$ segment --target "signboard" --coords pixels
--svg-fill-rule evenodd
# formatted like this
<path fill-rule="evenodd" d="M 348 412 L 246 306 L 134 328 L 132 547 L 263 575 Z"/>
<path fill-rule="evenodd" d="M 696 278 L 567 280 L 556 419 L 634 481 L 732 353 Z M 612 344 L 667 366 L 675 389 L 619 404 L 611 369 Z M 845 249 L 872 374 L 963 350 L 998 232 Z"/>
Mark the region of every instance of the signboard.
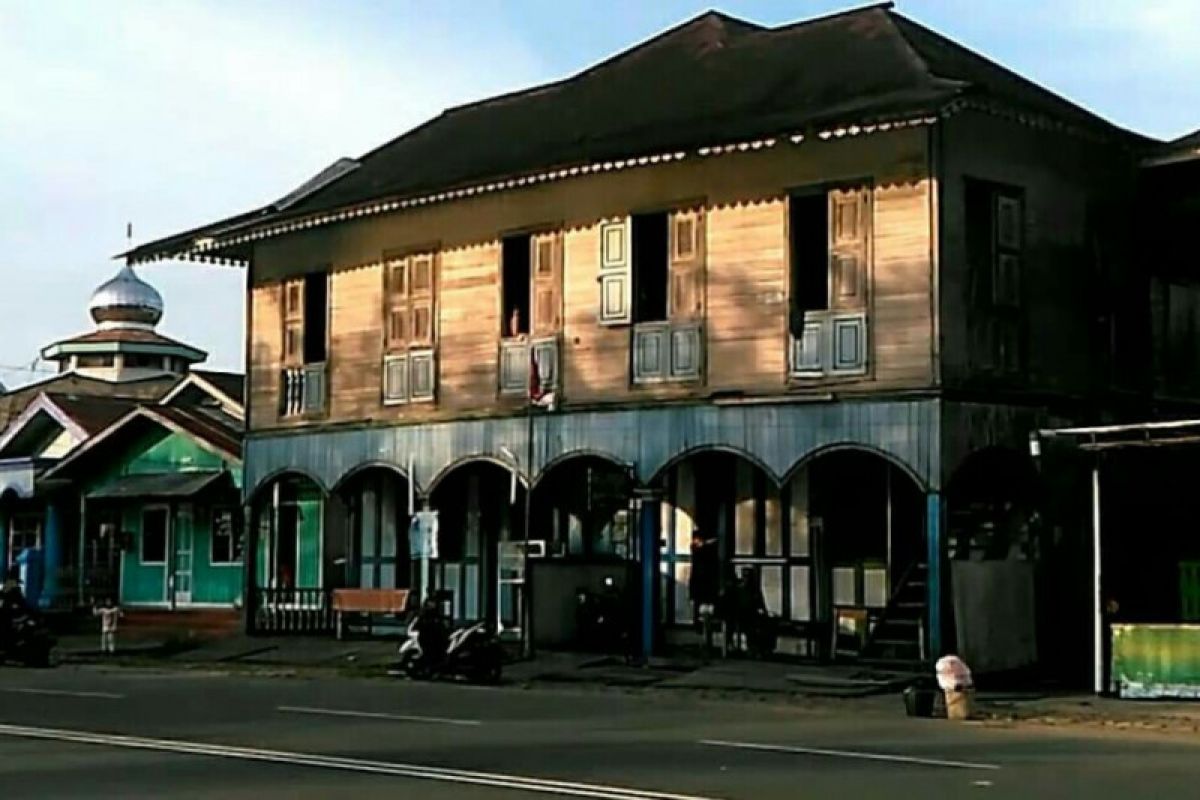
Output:
<path fill-rule="evenodd" d="M 410 557 L 414 559 L 438 559 L 438 511 L 420 511 L 413 515 L 410 522 L 409 539 Z"/>

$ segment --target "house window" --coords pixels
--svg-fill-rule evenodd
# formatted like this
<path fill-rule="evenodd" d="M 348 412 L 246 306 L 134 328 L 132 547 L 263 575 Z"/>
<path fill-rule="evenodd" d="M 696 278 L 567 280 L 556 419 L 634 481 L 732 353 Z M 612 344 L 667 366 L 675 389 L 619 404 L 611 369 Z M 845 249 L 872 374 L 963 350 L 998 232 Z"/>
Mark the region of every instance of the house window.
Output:
<path fill-rule="evenodd" d="M 382 391 L 384 402 L 390 404 L 433 400 L 435 396 L 436 290 L 436 255 L 431 252 L 386 257 L 383 268 L 385 353 L 382 369 Z"/>
<path fill-rule="evenodd" d="M 140 560 L 142 564 L 164 564 L 166 559 L 168 528 L 168 509 L 163 507 L 153 507 L 143 510 L 141 522 Z"/>
<path fill-rule="evenodd" d="M 327 357 L 328 287 L 329 281 L 327 272 L 312 272 L 304 276 L 303 347 L 303 361 L 307 364 L 316 364 L 325 362 Z"/>
<path fill-rule="evenodd" d="M 242 536 L 237 513 L 235 509 L 227 508 L 217 508 L 213 513 L 211 539 L 211 563 L 215 565 L 222 564 L 236 564 L 242 562 Z"/>
<path fill-rule="evenodd" d="M 41 548 L 42 522 L 40 515 L 18 514 L 11 519 L 8 535 L 8 567 L 16 565 L 18 556 L 26 550 Z"/>
<path fill-rule="evenodd" d="M 632 216 L 631 222 L 632 244 L 632 269 L 634 298 L 633 311 L 635 323 L 667 321 L 668 317 L 669 252 L 668 245 L 668 215 L 664 212 Z"/>
<path fill-rule="evenodd" d="M 164 365 L 164 360 L 162 356 L 135 353 L 129 353 L 124 355 L 124 366 L 127 368 L 160 368 Z M 167 359 L 166 363 L 169 367 L 172 363 L 171 359 Z"/>
<path fill-rule="evenodd" d="M 112 354 L 99 355 L 93 354 L 84 354 L 76 357 L 76 363 L 78 368 L 104 368 L 114 366 L 115 358 Z"/>
<path fill-rule="evenodd" d="M 986 372 L 1017 373 L 1023 366 L 1022 333 L 1023 329 L 1022 286 L 1024 248 L 1024 196 L 1020 189 L 968 178 L 964 198 L 967 254 L 972 312 L 971 319 L 974 358 Z"/>
<path fill-rule="evenodd" d="M 799 378 L 821 378 L 829 376 L 860 376 L 866 373 L 869 359 L 868 312 L 870 250 L 872 223 L 872 191 L 869 184 L 795 193 L 788 198 L 789 264 L 789 293 L 790 375 Z"/>

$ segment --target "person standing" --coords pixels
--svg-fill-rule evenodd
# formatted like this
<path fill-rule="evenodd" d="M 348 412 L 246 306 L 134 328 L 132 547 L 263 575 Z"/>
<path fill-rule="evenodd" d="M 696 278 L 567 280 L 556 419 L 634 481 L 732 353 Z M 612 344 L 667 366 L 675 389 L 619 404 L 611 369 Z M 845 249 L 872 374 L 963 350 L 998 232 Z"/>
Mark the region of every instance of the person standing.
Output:
<path fill-rule="evenodd" d="M 116 638 L 118 627 L 118 622 L 122 614 L 120 608 L 115 606 L 111 598 L 106 598 L 104 605 L 94 610 L 94 614 L 101 619 L 101 651 L 107 654 L 114 654 L 116 650 Z"/>

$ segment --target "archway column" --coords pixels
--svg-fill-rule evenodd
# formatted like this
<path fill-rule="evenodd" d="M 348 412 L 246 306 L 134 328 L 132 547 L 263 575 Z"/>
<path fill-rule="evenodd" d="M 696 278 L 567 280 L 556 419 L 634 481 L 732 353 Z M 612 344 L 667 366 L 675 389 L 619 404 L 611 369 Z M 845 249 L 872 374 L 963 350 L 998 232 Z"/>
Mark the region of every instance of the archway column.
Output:
<path fill-rule="evenodd" d="M 640 599 L 640 653 L 643 659 L 648 659 L 653 655 L 657 636 L 656 621 L 658 616 L 659 570 L 660 543 L 662 535 L 661 494 L 658 490 L 648 489 L 638 491 L 639 527 L 639 553 L 641 584 Z"/>
<path fill-rule="evenodd" d="M 930 660 L 937 660 L 942 654 L 943 563 L 945 558 L 945 549 L 943 539 L 943 506 L 940 492 L 928 492 L 926 499 L 926 535 L 928 555 L 927 574 L 927 586 L 928 640 L 925 651 Z"/>

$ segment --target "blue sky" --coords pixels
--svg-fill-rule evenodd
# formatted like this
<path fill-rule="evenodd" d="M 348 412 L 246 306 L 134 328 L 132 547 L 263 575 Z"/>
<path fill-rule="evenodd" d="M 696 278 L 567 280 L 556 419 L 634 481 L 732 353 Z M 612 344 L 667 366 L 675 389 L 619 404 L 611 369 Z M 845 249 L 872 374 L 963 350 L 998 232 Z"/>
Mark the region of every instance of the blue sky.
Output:
<path fill-rule="evenodd" d="M 0 286 L 0 380 L 11 385 L 37 376 L 7 368 L 31 363 L 41 345 L 90 328 L 85 309 L 90 290 L 117 269 L 108 257 L 123 247 L 125 222 L 133 221 L 136 239 L 156 237 L 271 201 L 340 156 L 359 154 L 452 105 L 569 74 L 711 7 L 766 25 L 790 22 L 849 6 L 824 0 L 613 0 L 603 3 L 564 0 L 310 1 L 119 0 L 103 3 L 62 0 L 9 0 L 0 4 Z M 1172 138 L 1200 126 L 1200 0 L 900 0 L 897 9 L 1117 122 L 1153 136 Z M 166 297 L 164 332 L 208 350 L 212 367 L 242 367 L 242 272 L 189 264 L 162 264 L 142 270 Z"/>

